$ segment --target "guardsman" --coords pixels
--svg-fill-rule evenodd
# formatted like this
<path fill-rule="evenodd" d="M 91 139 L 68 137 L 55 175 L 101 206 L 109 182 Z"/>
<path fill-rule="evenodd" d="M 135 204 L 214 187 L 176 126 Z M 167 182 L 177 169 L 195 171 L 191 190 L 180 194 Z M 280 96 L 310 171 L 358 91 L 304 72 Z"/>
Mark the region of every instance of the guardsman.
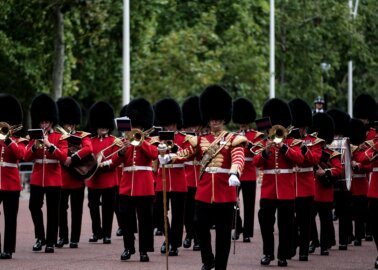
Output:
<path fill-rule="evenodd" d="M 124 149 L 118 152 L 118 154 L 113 156 L 113 162 L 116 164 L 123 162 L 123 172 L 119 188 L 120 211 L 124 245 L 124 251 L 121 256 L 121 260 L 125 261 L 130 259 L 131 255 L 135 253 L 135 239 L 134 235 L 135 229 L 135 217 L 137 216 L 138 222 L 140 262 L 149 262 L 148 252 L 154 251 L 153 238 L 153 204 L 155 192 L 154 189 L 154 180 L 152 170 L 152 161 L 157 159 L 158 153 L 157 147 L 149 143 L 149 137 L 144 133 L 152 127 L 154 112 L 150 103 L 145 98 L 136 98 L 127 105 L 125 112 L 125 116 L 129 117 L 131 121 L 132 129 L 126 136 L 124 143 Z"/>
<path fill-rule="evenodd" d="M 96 161 L 93 156 L 93 151 L 90 137 L 90 133 L 76 130 L 76 127 L 81 124 L 81 108 L 75 99 L 68 97 L 62 97 L 57 102 L 59 113 L 59 123 L 60 127 L 57 131 L 62 133 L 68 142 L 68 154 L 62 166 L 62 187 L 60 204 L 59 227 L 59 240 L 54 246 L 60 248 L 69 243 L 69 248 L 77 248 L 80 238 L 81 232 L 83 208 L 85 185 L 85 179 L 90 177 L 90 173 L 93 172 L 96 166 Z M 69 201 L 70 199 L 71 221 L 71 230 L 69 238 L 68 217 L 67 211 L 69 207 Z M 85 170 L 85 173 L 77 175 L 75 174 L 77 166 Z"/>
<path fill-rule="evenodd" d="M 210 85 L 200 94 L 200 109 L 203 123 L 206 123 L 209 127 L 209 133 L 200 135 L 189 139 L 190 145 L 189 147 L 178 152 L 177 156 L 171 156 L 173 164 L 178 160 L 190 158 L 195 154 L 201 162 L 200 179 L 198 183 L 195 199 L 196 200 L 195 217 L 196 230 L 198 234 L 201 247 L 201 256 L 203 265 L 201 270 L 208 270 L 214 268 L 218 270 L 223 270 L 227 268 L 228 259 L 231 246 L 231 236 L 232 224 L 235 213 L 234 210 L 237 196 L 236 187 L 240 185 L 239 178 L 243 170 L 244 162 L 244 146 L 247 142 L 246 137 L 234 134 L 225 130 L 225 125 L 230 122 L 232 115 L 232 98 L 226 90 L 218 85 Z M 213 253 L 212 248 L 211 234 L 210 229 L 215 224 L 216 235 L 215 244 L 215 254 Z"/>
<path fill-rule="evenodd" d="M 27 142 L 27 140 L 16 135 L 22 126 L 23 114 L 21 106 L 18 100 L 12 95 L 4 93 L 0 93 L 0 122 L 1 127 L 0 140 L 0 201 L 3 205 L 4 223 L 4 240 L 3 251 L 0 255 L 0 259 L 11 259 L 16 247 L 17 220 L 21 187 L 20 175 L 18 168 L 18 162 L 23 159 Z"/>
<path fill-rule="evenodd" d="M 325 256 L 329 256 L 329 250 L 333 244 L 332 239 L 334 237 L 332 219 L 332 214 L 334 191 L 334 184 L 336 180 L 342 172 L 342 167 L 340 159 L 340 153 L 329 148 L 329 144 L 331 144 L 334 138 L 334 123 L 332 118 L 326 113 L 318 113 L 313 116 L 313 124 L 311 128 L 311 132 L 316 132 L 318 137 L 324 140 L 326 143 L 323 147 L 320 163 L 314 167 L 315 171 L 315 189 L 314 208 L 312 212 L 311 227 L 311 243 L 309 249 L 309 253 L 314 253 L 316 247 L 321 247 L 320 255 Z M 319 214 L 320 224 L 320 243 L 315 220 L 317 214 Z"/>
<path fill-rule="evenodd" d="M 324 140 L 320 139 L 314 134 L 308 134 L 306 129 L 312 126 L 312 114 L 310 106 L 303 100 L 299 98 L 296 98 L 288 102 L 292 113 L 293 120 L 292 124 L 293 126 L 292 133 L 298 133 L 294 137 L 300 136 L 296 139 L 302 140 L 302 144 L 301 151 L 304 158 L 303 163 L 299 164 L 294 168 L 295 180 L 295 191 L 296 195 L 295 204 L 295 231 L 294 239 L 298 238 L 296 243 L 294 243 L 294 249 L 291 255 L 295 255 L 297 246 L 299 246 L 299 261 L 308 261 L 308 254 L 310 238 L 310 234 L 311 212 L 313 208 L 313 203 L 315 192 L 314 166 L 319 164 L 323 148 Z"/>
<path fill-rule="evenodd" d="M 372 140 L 376 135 L 376 131 L 374 127 L 374 121 L 376 116 L 377 104 L 375 100 L 371 95 L 367 94 L 360 94 L 356 99 L 353 105 L 353 114 L 354 118 L 361 120 L 364 124 L 366 129 L 366 140 Z"/>
<path fill-rule="evenodd" d="M 39 139 L 31 139 L 27 147 L 24 159 L 26 162 L 34 161 L 33 169 L 30 181 L 30 192 L 29 207 L 34 225 L 36 242 L 33 246 L 33 251 L 41 251 L 45 244 L 45 253 L 54 253 L 54 246 L 57 241 L 58 233 L 59 211 L 62 182 L 61 167 L 60 163 L 65 161 L 67 157 L 67 141 L 62 138 L 62 134 L 54 131 L 54 128 L 58 121 L 58 112 L 57 105 L 51 97 L 45 94 L 40 94 L 33 99 L 30 110 L 33 129 L 38 128 L 43 129 L 43 138 Z M 47 222 L 46 235 L 45 233 L 42 208 L 44 200 L 44 196 L 46 196 L 47 216 Z"/>
<path fill-rule="evenodd" d="M 269 132 L 269 136 L 262 141 L 264 147 L 256 155 L 253 159 L 253 164 L 257 167 L 263 169 L 263 175 L 260 200 L 260 209 L 258 214 L 263 242 L 263 252 L 264 256 L 261 260 L 261 265 L 269 265 L 274 258 L 274 229 L 276 210 L 277 212 L 277 221 L 279 232 L 278 257 L 278 266 L 284 267 L 287 266 L 287 259 L 290 258 L 292 229 L 294 220 L 295 182 L 295 176 L 292 169 L 298 164 L 302 164 L 304 159 L 301 150 L 302 140 L 287 138 L 288 128 L 291 124 L 292 120 L 290 109 L 287 103 L 282 100 L 277 98 L 269 99 L 264 105 L 263 110 L 263 117 L 270 117 L 272 127 Z"/>
<path fill-rule="evenodd" d="M 192 244 L 192 240 L 194 241 L 193 246 L 194 251 L 200 251 L 200 246 L 197 234 L 195 230 L 194 224 L 195 196 L 199 179 L 200 169 L 199 161 L 194 156 L 192 160 L 185 162 L 185 168 L 188 191 L 186 198 L 185 209 L 184 222 L 186 234 L 183 244 L 183 248 L 190 248 Z M 199 96 L 190 96 L 184 101 L 182 105 L 183 125 L 183 129 L 184 133 L 194 135 L 198 135 L 202 127 L 202 121 L 200 113 L 199 102 Z M 189 139 L 190 135 L 186 137 Z"/>
<path fill-rule="evenodd" d="M 232 236 L 232 240 L 238 240 L 241 232 L 243 232 L 243 242 L 250 242 L 250 240 L 253 236 L 256 190 L 256 182 L 257 176 L 256 171 L 256 167 L 252 165 L 252 161 L 253 155 L 249 149 L 263 139 L 264 133 L 256 131 L 251 128 L 251 124 L 255 121 L 256 115 L 255 109 L 251 101 L 245 98 L 239 98 L 233 101 L 233 108 L 232 121 L 240 126 L 237 133 L 247 138 L 248 142 L 247 146 L 244 150 L 245 154 L 245 162 L 243 171 L 240 178 L 241 185 L 237 192 L 242 191 L 243 201 L 243 211 L 244 223 L 242 227 L 242 220 L 240 216 L 240 211 L 238 208 L 237 215 L 236 224 L 234 232 Z"/>
<path fill-rule="evenodd" d="M 98 168 L 95 174 L 87 181 L 88 193 L 88 203 L 92 224 L 92 236 L 88 242 L 96 242 L 102 238 L 104 244 L 110 244 L 115 204 L 115 195 L 118 182 L 116 168 L 111 159 L 114 154 L 123 144 L 121 140 L 110 134 L 114 128 L 114 111 L 112 106 L 108 102 L 100 101 L 91 106 L 89 113 L 89 125 L 90 131 L 93 135 L 91 141 L 93 149 L 93 153 L 97 158 L 98 163 Z M 100 217 L 100 204 L 102 214 Z"/>
<path fill-rule="evenodd" d="M 171 221 L 168 225 L 168 231 L 169 247 L 166 247 L 165 241 L 161 247 L 161 253 L 166 254 L 166 248 L 169 248 L 169 256 L 178 256 L 178 248 L 182 246 L 183 232 L 184 213 L 187 190 L 187 184 L 185 170 L 184 161 L 178 161 L 177 163 L 165 165 L 166 174 L 167 198 L 167 208 L 170 200 L 171 212 Z M 170 152 L 174 153 L 178 151 L 188 144 L 185 134 L 178 131 L 181 127 L 182 123 L 182 113 L 179 105 L 173 98 L 163 98 L 155 103 L 155 121 L 157 125 L 163 127 L 163 131 L 171 131 L 175 133 L 175 139 L 171 142 Z M 160 165 L 158 172 L 156 187 L 156 202 L 161 212 L 156 214 L 163 216 L 163 189 L 162 168 Z"/>
<path fill-rule="evenodd" d="M 338 224 L 339 228 L 338 232 L 339 234 L 339 250 L 347 250 L 349 244 L 352 240 L 352 225 L 350 209 L 351 199 L 351 194 L 347 187 L 347 181 L 351 180 L 351 166 L 350 145 L 348 137 L 350 117 L 347 113 L 338 109 L 331 109 L 326 112 L 333 118 L 335 129 L 335 133 L 334 140 L 330 146 L 333 149 L 341 153 L 341 162 L 343 166 L 343 172 L 338 180 L 336 181 L 334 191 L 334 206 L 336 215 L 339 220 Z"/>

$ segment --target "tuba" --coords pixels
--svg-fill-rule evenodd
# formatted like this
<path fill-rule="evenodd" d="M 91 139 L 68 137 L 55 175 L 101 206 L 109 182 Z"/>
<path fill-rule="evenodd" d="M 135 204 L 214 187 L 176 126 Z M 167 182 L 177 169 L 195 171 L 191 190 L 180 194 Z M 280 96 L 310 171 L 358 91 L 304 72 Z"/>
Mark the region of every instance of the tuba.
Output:
<path fill-rule="evenodd" d="M 23 126 L 21 124 L 17 125 L 10 126 L 7 122 L 0 122 L 0 140 L 5 140 L 6 137 L 8 137 L 14 133 L 22 129 Z"/>

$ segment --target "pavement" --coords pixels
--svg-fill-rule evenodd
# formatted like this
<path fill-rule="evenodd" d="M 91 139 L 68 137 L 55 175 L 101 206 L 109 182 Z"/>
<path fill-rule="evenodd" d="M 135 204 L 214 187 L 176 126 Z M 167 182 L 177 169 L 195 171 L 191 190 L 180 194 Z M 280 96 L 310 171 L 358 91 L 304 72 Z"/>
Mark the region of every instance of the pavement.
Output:
<path fill-rule="evenodd" d="M 105 245 L 101 242 L 93 243 L 87 242 L 91 235 L 91 223 L 86 198 L 84 208 L 81 240 L 77 249 L 70 249 L 67 245 L 60 249 L 56 248 L 54 254 L 47 254 L 43 252 L 32 252 L 32 247 L 35 242 L 34 235 L 34 228 L 28 206 L 29 195 L 26 191 L 21 194 L 18 220 L 16 252 L 11 260 L 0 260 L 0 269 L 28 269 L 32 270 L 49 269 L 76 269 L 85 270 L 104 269 L 108 270 L 117 269 L 143 269 L 162 270 L 167 269 L 198 270 L 202 267 L 200 252 L 182 248 L 179 249 L 179 257 L 168 257 L 168 268 L 166 257 L 160 254 L 160 247 L 164 240 L 164 236 L 155 236 L 155 252 L 149 253 L 150 262 L 139 262 L 139 253 L 133 255 L 129 261 L 124 262 L 120 261 L 120 256 L 123 251 L 123 244 L 122 237 L 114 236 L 118 227 L 114 218 L 112 244 Z M 349 245 L 347 251 L 338 251 L 337 246 L 330 249 L 330 256 L 319 256 L 319 247 L 309 258 L 308 262 L 298 262 L 298 255 L 288 262 L 289 266 L 285 269 L 317 269 L 321 270 L 330 269 L 374 269 L 374 263 L 377 256 L 377 251 L 373 242 L 363 241 L 361 247 Z M 262 253 L 262 242 L 257 216 L 255 220 L 254 236 L 251 243 L 244 243 L 240 240 L 232 242 L 228 265 L 228 269 L 245 270 L 277 268 L 277 260 L 271 262 L 271 266 L 260 266 L 260 260 Z M 3 237 L 3 216 L 0 215 L 0 229 Z M 258 209 L 258 197 L 255 208 Z M 335 221 L 335 230 L 339 225 Z M 213 242 L 215 236 L 213 230 L 212 235 Z M 259 195 L 259 186 L 257 192 Z"/>

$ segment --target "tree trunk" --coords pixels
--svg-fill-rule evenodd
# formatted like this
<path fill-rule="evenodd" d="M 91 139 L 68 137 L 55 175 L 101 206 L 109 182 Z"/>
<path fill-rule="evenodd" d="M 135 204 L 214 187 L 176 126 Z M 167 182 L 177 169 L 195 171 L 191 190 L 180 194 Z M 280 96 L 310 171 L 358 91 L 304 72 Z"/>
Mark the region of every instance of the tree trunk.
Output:
<path fill-rule="evenodd" d="M 62 96 L 63 77 L 64 71 L 64 52 L 65 54 L 64 47 L 64 24 L 63 15 L 60 9 L 62 7 L 59 5 L 54 6 L 54 32 L 55 36 L 54 43 L 53 69 L 53 99 L 56 100 Z"/>

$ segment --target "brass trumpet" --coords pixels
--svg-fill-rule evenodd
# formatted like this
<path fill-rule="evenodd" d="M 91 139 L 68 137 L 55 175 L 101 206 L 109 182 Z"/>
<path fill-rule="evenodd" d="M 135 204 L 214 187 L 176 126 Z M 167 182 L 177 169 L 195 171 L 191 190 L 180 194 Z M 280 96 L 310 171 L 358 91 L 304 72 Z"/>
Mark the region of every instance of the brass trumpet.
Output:
<path fill-rule="evenodd" d="M 0 122 L 0 140 L 5 140 L 6 137 L 8 137 L 14 133 L 22 129 L 22 124 L 10 126 L 7 122 Z"/>
<path fill-rule="evenodd" d="M 284 127 L 280 125 L 275 125 L 269 130 L 269 134 L 268 135 L 271 140 L 275 143 L 277 144 L 280 143 L 286 138 L 288 134 L 288 130 Z"/>

